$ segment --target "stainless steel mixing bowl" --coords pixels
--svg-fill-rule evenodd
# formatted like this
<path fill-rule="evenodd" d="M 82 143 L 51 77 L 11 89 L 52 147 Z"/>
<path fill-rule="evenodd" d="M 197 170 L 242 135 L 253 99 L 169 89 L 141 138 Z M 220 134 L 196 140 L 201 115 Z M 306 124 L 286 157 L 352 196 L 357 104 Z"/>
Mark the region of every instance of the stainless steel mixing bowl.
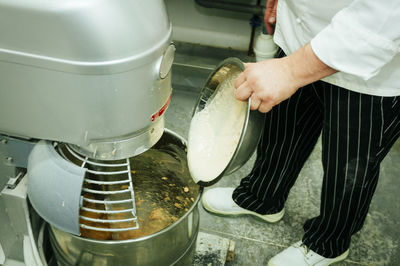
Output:
<path fill-rule="evenodd" d="M 191 265 L 195 249 L 195 245 L 199 229 L 199 212 L 197 206 L 201 193 L 201 188 L 197 194 L 191 207 L 175 222 L 169 226 L 153 234 L 134 239 L 124 240 L 99 240 L 80 237 L 60 230 L 53 226 L 49 226 L 50 241 L 57 260 L 58 265 L 62 266 L 77 265 L 81 266 L 90 265 L 122 265 L 132 265 L 149 266 L 158 265 L 162 266 L 167 265 Z M 182 150 L 185 155 L 186 143 L 182 137 L 171 131 L 166 129 L 160 140 L 153 148 L 173 152 L 173 150 L 168 150 L 166 144 L 172 144 Z M 181 181 L 192 182 L 188 173 L 180 176 Z M 185 156 L 178 158 L 185 160 Z M 159 164 L 153 167 L 161 167 Z M 183 174 L 188 170 L 182 170 Z"/>
<path fill-rule="evenodd" d="M 199 181 L 198 184 L 202 186 L 209 186 L 214 184 L 219 181 L 222 177 L 233 173 L 245 164 L 251 157 L 256 149 L 257 146 L 264 128 L 265 120 L 265 115 L 256 110 L 250 110 L 250 97 L 247 101 L 247 107 L 245 120 L 238 145 L 229 163 L 221 174 L 211 181 L 207 182 Z M 201 91 L 192 116 L 204 109 L 209 99 L 212 98 L 222 82 L 229 77 L 238 73 L 244 71 L 245 67 L 242 61 L 237 58 L 227 58 L 219 64 L 215 70 L 210 75 Z"/>

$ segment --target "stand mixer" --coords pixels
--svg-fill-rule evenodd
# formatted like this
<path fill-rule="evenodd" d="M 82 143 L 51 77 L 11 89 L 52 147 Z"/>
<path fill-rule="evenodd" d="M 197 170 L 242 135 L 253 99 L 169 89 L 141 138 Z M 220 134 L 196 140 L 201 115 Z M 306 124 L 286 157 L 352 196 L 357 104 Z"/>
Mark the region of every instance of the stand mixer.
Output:
<path fill-rule="evenodd" d="M 140 228 L 135 199 L 131 162 L 152 148 L 171 143 L 185 151 L 184 139 L 172 132 L 164 129 L 164 113 L 171 99 L 171 69 L 175 49 L 171 41 L 171 26 L 162 0 L 135 1 L 131 0 L 69 0 L 63 1 L 41 0 L 0 0 L 0 113 L 0 260 L 0 265 L 48 265 L 43 238 L 49 238 L 56 257 L 55 265 L 158 265 L 187 264 L 193 251 L 198 229 L 198 193 L 186 213 L 172 226 L 151 237 L 134 239 L 124 238 L 97 238 L 95 233 L 116 235 Z M 42 218 L 50 225 L 44 225 Z"/>

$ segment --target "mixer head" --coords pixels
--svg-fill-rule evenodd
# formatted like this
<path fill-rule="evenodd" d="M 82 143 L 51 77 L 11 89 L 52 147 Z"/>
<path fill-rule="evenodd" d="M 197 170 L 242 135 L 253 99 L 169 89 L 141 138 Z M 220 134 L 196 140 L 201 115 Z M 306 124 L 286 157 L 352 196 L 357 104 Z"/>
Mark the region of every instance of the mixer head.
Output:
<path fill-rule="evenodd" d="M 117 160 L 137 155 L 152 147 L 160 138 L 163 133 L 164 121 L 163 113 L 168 105 L 171 94 L 171 69 L 175 49 L 171 41 L 172 28 L 168 18 L 164 2 L 159 0 L 135 1 L 118 0 L 110 1 L 88 0 L 84 1 L 20 0 L 2 0 L 0 4 L 1 25 L 14 25 L 13 30 L 5 26 L 0 28 L 0 82 L 0 130 L 2 134 L 30 139 L 42 139 L 71 144 L 74 149 L 85 156 L 102 160 Z"/>

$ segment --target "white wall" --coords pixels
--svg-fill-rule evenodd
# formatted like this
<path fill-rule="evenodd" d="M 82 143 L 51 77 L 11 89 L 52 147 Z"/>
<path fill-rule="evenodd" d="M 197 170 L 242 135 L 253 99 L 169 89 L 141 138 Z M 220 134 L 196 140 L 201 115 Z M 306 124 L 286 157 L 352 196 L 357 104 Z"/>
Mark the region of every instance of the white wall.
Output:
<path fill-rule="evenodd" d="M 231 48 L 241 50 L 247 50 L 250 41 L 251 27 L 248 22 L 252 16 L 251 14 L 240 13 L 216 9 L 210 9 L 201 7 L 196 4 L 194 0 L 165 0 L 169 16 L 173 26 L 173 40 L 180 41 L 225 48 Z M 241 3 L 251 3 L 255 1 L 244 1 Z"/>

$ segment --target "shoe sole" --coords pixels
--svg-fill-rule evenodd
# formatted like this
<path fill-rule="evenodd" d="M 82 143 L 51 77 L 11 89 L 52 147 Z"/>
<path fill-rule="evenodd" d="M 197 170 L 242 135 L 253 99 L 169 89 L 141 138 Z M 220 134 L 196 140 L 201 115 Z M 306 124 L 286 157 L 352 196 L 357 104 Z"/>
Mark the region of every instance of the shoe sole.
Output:
<path fill-rule="evenodd" d="M 342 254 L 335 258 L 326 265 L 331 265 L 344 260 L 348 257 L 349 253 L 349 250 L 346 251 Z M 274 266 L 277 264 L 273 264 L 270 259 L 270 262 L 269 260 L 267 266 Z M 312 264 L 316 266 L 321 265 L 317 263 L 315 263 L 317 264 Z"/>
<path fill-rule="evenodd" d="M 214 209 L 206 203 L 207 202 L 202 201 L 203 208 L 206 210 L 215 214 L 218 214 L 224 216 L 235 216 L 250 215 L 262 220 L 263 221 L 271 223 L 275 223 L 282 219 L 283 216 L 285 212 L 284 208 L 281 212 L 274 214 L 268 215 L 268 217 L 265 216 L 267 215 L 262 215 L 255 212 L 250 211 L 232 212 L 226 212 Z"/>
<path fill-rule="evenodd" d="M 346 251 L 342 254 L 332 260 L 328 265 L 330 265 L 338 262 L 341 261 L 345 260 L 348 256 L 349 254 L 349 250 Z"/>

